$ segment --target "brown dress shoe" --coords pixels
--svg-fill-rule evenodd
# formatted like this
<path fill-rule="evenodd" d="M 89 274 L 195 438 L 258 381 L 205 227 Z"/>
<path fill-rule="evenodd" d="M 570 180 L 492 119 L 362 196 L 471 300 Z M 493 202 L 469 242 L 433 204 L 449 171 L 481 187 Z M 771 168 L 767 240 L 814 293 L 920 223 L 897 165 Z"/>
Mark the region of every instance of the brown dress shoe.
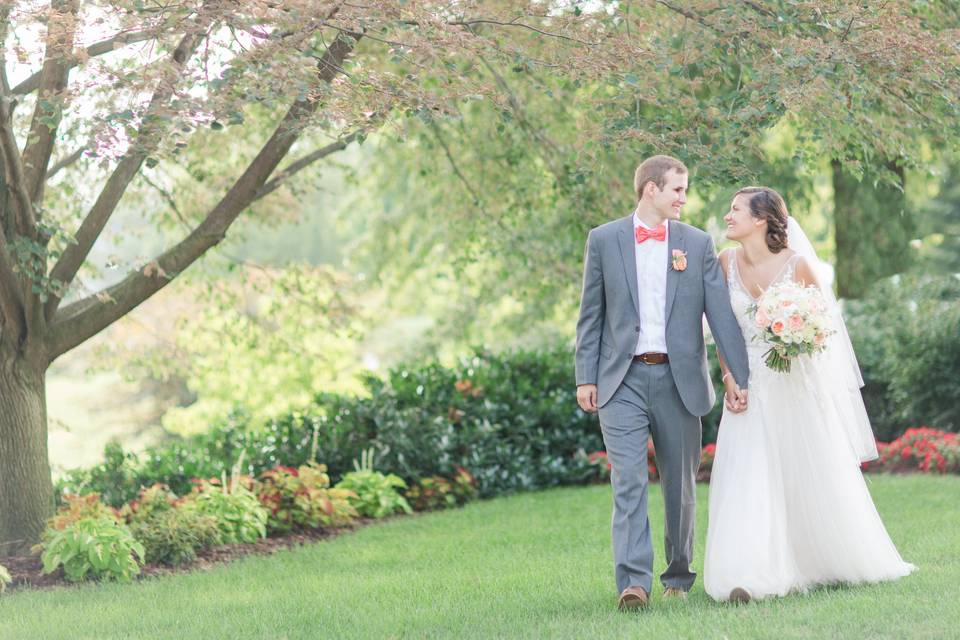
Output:
<path fill-rule="evenodd" d="M 632 586 L 623 590 L 619 598 L 618 607 L 620 611 L 633 610 L 633 609 L 644 608 L 648 605 L 649 599 L 647 591 L 641 587 L 637 586 Z"/>
<path fill-rule="evenodd" d="M 667 599 L 674 598 L 684 600 L 687 598 L 687 592 L 679 588 L 669 587 L 664 590 L 664 598 Z"/>
<path fill-rule="evenodd" d="M 729 602 L 737 604 L 746 604 L 750 602 L 751 598 L 750 594 L 744 589 L 740 587 L 736 587 L 731 592 L 729 596 Z"/>

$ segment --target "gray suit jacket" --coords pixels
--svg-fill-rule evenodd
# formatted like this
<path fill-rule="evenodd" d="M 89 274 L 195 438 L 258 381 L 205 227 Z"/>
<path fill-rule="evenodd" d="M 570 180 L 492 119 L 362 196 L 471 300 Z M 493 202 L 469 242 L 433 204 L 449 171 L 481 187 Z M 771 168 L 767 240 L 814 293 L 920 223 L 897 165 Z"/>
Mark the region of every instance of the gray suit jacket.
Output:
<path fill-rule="evenodd" d="M 717 399 L 709 378 L 703 332 L 702 319 L 705 313 L 719 350 L 740 387 L 746 389 L 749 375 L 747 356 L 743 336 L 731 308 L 727 286 L 710 236 L 698 228 L 670 220 L 666 294 L 666 340 L 672 375 L 686 410 L 697 416 L 707 415 Z M 620 385 L 631 363 L 640 330 L 639 300 L 644 291 L 638 291 L 632 214 L 592 229 L 587 238 L 582 296 L 577 330 L 575 363 L 577 384 L 596 384 L 598 388 L 598 406 L 606 405 Z M 672 268 L 673 249 L 686 251 L 687 267 L 682 272 Z"/>

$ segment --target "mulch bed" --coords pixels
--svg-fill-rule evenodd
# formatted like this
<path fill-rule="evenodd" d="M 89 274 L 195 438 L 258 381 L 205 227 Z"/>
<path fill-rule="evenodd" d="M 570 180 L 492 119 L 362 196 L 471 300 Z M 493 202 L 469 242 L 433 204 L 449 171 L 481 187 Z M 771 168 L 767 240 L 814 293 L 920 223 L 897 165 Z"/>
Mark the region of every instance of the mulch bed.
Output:
<path fill-rule="evenodd" d="M 344 533 L 349 532 L 375 521 L 371 519 L 362 519 L 350 525 L 339 529 L 302 531 L 279 536 L 262 539 L 255 543 L 242 543 L 218 546 L 198 551 L 196 560 L 174 567 L 156 564 L 145 564 L 136 579 L 205 570 L 250 555 L 270 555 L 282 550 L 336 537 Z M 43 574 L 40 556 L 9 556 L 0 558 L 0 564 L 7 568 L 13 580 L 7 587 L 7 592 L 23 588 L 40 589 L 77 585 L 66 579 L 61 568 L 50 574 Z"/>

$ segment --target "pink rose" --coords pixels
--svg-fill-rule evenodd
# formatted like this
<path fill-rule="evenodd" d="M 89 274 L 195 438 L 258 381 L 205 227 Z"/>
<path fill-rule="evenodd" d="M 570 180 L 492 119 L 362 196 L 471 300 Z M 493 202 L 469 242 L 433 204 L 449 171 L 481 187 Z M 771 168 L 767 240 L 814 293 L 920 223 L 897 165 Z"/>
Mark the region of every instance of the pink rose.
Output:
<path fill-rule="evenodd" d="M 773 333 L 778 336 L 782 334 L 784 330 L 784 323 L 779 320 L 773 322 L 770 328 Z"/>
<path fill-rule="evenodd" d="M 766 328 L 770 323 L 770 319 L 765 310 L 761 306 L 758 310 L 755 316 L 755 320 L 757 325 L 762 328 Z"/>
<path fill-rule="evenodd" d="M 805 323 L 802 317 L 798 314 L 794 314 L 789 317 L 789 323 L 791 330 L 797 331 L 802 329 Z"/>

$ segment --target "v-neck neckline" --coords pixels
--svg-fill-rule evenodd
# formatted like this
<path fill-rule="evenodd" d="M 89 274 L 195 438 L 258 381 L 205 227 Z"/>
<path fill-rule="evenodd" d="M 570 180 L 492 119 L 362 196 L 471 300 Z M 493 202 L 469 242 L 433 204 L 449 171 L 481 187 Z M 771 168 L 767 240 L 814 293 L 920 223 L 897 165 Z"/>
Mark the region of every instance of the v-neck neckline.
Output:
<path fill-rule="evenodd" d="M 734 252 L 733 258 L 735 263 L 735 275 L 739 285 L 744 292 L 755 302 L 759 301 L 768 288 L 777 283 L 786 268 L 797 254 L 795 253 L 787 258 L 787 259 L 775 275 L 771 281 L 766 287 L 762 287 L 758 284 L 757 286 L 762 290 L 759 296 L 753 296 L 740 275 L 740 268 L 739 259 L 740 251 L 738 246 Z"/>

